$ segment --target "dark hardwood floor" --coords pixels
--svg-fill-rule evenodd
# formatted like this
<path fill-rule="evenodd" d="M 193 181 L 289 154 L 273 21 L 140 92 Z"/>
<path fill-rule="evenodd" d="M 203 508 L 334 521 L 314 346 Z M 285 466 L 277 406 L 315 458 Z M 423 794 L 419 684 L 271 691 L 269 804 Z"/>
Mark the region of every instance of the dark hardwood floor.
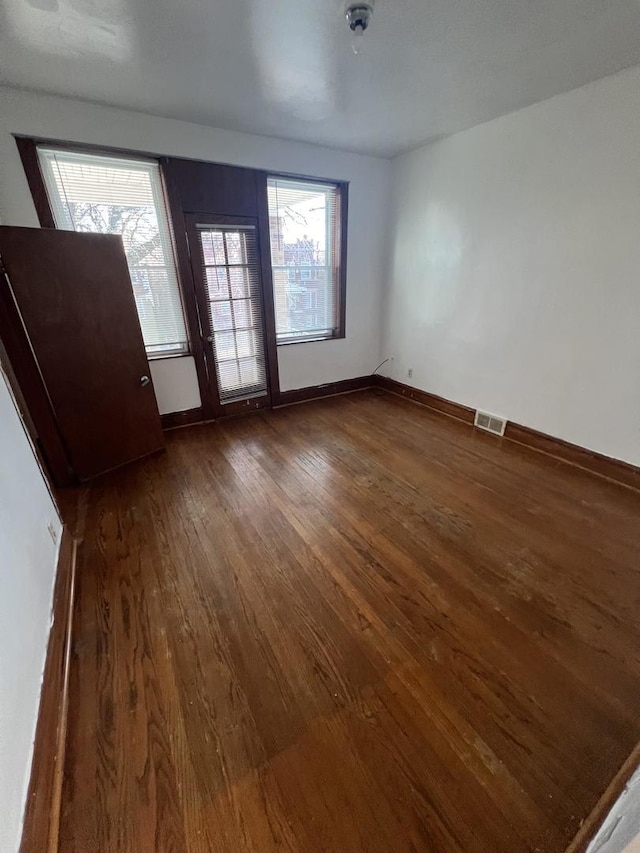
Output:
<path fill-rule="evenodd" d="M 79 514 L 78 592 L 60 845 L 62 853 L 294 852 L 299 853 L 454 853 L 561 853 L 640 737 L 640 494 L 393 397 L 370 391 L 169 433 L 167 453 L 106 476 L 85 491 Z"/>

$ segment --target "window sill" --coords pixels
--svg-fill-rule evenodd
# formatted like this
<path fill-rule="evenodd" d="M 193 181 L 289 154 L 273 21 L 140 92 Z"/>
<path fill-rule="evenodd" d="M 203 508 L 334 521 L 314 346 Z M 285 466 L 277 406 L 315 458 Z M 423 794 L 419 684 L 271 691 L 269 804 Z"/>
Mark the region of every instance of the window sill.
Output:
<path fill-rule="evenodd" d="M 167 360 L 171 359 L 182 358 L 192 356 L 191 350 L 184 350 L 186 351 L 175 352 L 159 353 L 152 354 L 146 353 L 148 362 L 154 361 Z"/>
<path fill-rule="evenodd" d="M 295 345 L 309 343 L 326 342 L 345 339 L 346 335 L 343 333 L 329 336 L 316 337 L 312 338 L 305 338 L 290 340 L 276 341 L 277 347 Z"/>

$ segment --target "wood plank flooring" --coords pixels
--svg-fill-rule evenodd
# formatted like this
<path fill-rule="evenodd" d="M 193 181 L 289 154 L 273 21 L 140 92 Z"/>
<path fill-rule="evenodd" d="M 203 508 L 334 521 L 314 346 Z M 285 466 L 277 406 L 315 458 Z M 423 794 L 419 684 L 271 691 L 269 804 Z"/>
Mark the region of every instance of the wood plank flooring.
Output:
<path fill-rule="evenodd" d="M 270 853 L 275 850 L 302 853 L 534 853 L 561 853 L 640 737 L 640 495 L 387 394 L 369 391 L 168 434 L 168 452 L 107 476 L 90 487 L 84 497 L 67 750 L 60 843 L 61 853 Z"/>

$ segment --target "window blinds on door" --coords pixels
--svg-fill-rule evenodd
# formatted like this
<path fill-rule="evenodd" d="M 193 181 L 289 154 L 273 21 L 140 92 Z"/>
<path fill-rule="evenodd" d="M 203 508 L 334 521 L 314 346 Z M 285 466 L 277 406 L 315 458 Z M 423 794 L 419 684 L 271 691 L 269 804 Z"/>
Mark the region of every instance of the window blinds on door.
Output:
<path fill-rule="evenodd" d="M 213 352 L 217 373 L 219 396 L 222 404 L 267 393 L 264 332 L 257 241 L 254 227 L 210 226 L 197 226 L 202 256 L 204 279 L 206 284 Z"/>
<path fill-rule="evenodd" d="M 188 351 L 187 336 L 159 168 L 156 162 L 39 147 L 38 154 L 55 221 L 59 228 L 78 231 L 117 234 L 122 236 L 147 355 L 174 354 Z"/>
<path fill-rule="evenodd" d="M 321 339 L 336 336 L 339 327 L 340 207 L 339 189 L 336 184 L 303 181 L 273 176 L 268 178 L 268 197 L 271 251 L 277 336 L 278 343 Z"/>

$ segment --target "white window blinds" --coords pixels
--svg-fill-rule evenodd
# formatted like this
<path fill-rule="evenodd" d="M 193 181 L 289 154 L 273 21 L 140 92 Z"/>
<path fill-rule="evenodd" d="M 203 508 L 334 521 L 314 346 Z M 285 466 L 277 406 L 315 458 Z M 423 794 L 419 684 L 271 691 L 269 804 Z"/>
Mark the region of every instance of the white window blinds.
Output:
<path fill-rule="evenodd" d="M 38 154 L 46 187 L 56 224 L 61 229 L 122 235 L 145 345 L 149 357 L 188 352 L 188 342 L 159 168 L 156 162 L 38 147 Z"/>
<path fill-rule="evenodd" d="M 339 185 L 270 176 L 268 180 L 268 196 L 271 251 L 277 342 L 282 343 L 324 339 L 337 336 L 340 332 L 340 193 Z"/>

